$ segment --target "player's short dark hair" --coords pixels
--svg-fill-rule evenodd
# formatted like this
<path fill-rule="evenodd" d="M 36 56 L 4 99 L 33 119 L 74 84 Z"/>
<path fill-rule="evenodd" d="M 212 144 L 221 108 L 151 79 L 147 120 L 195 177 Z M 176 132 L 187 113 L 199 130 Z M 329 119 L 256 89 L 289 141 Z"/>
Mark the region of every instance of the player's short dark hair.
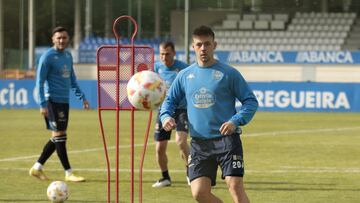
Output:
<path fill-rule="evenodd" d="M 192 35 L 195 36 L 209 36 L 213 38 L 214 40 L 215 38 L 215 34 L 211 28 L 207 26 L 203 25 L 200 26 L 194 29 Z"/>
<path fill-rule="evenodd" d="M 52 35 L 53 35 L 58 32 L 65 32 L 63 31 L 68 32 L 67 29 L 61 26 L 57 26 L 59 27 L 55 27 L 52 31 Z"/>
<path fill-rule="evenodd" d="M 160 47 L 165 48 L 170 47 L 174 52 L 175 50 L 175 46 L 173 42 L 171 41 L 167 41 L 160 43 Z"/>

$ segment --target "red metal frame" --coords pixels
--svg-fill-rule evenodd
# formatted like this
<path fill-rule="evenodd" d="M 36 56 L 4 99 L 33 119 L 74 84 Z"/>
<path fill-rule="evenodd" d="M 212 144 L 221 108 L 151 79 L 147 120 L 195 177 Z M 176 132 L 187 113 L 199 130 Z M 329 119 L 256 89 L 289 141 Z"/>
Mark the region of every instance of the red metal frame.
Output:
<path fill-rule="evenodd" d="M 111 197 L 111 177 L 110 162 L 108 152 L 107 145 L 103 123 L 102 114 L 101 115 L 102 110 L 116 110 L 116 154 L 115 163 L 116 167 L 115 172 L 115 187 L 116 196 L 115 202 L 119 203 L 119 129 L 119 112 L 123 110 L 130 110 L 131 116 L 130 133 L 131 139 L 130 143 L 131 147 L 130 159 L 131 169 L 131 196 L 130 198 L 132 203 L 134 202 L 134 112 L 137 110 L 133 107 L 124 107 L 120 105 L 120 71 L 120 50 L 123 48 L 131 48 L 131 75 L 134 75 L 135 71 L 135 49 L 150 49 L 152 54 L 151 65 L 149 68 L 153 69 L 154 57 L 153 49 L 146 46 L 134 46 L 134 39 L 138 29 L 136 21 L 130 16 L 120 16 L 113 22 L 113 32 L 116 38 L 117 44 L 116 46 L 108 46 L 110 45 L 101 46 L 97 51 L 97 55 L 98 93 L 98 114 L 105 154 L 107 169 L 107 202 L 110 203 Z M 102 107 L 102 100 L 101 91 L 101 83 L 100 72 L 103 71 L 116 71 L 116 107 Z M 121 37 L 116 30 L 116 25 L 123 20 L 130 20 L 134 26 L 134 30 L 131 37 L 131 45 L 120 45 L 120 39 Z M 145 135 L 139 170 L 139 202 L 142 202 L 142 171 L 146 150 L 149 133 L 152 117 L 152 111 L 150 111 L 149 116 L 148 123 Z M 101 54 L 103 49 L 110 49 L 112 48 L 116 48 L 116 66 L 101 66 L 100 61 Z"/>

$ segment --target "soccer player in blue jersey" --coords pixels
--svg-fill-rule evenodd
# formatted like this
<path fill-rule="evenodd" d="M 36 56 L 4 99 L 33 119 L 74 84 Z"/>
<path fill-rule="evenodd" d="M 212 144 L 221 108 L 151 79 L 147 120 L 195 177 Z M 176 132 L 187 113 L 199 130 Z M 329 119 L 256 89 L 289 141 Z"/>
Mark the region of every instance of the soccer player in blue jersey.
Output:
<path fill-rule="evenodd" d="M 188 65 L 174 58 L 176 54 L 174 44 L 170 41 L 162 42 L 159 46 L 160 61 L 155 63 L 154 71 L 159 74 L 166 84 L 167 88 L 169 88 L 174 80 L 179 71 L 180 71 L 187 67 Z M 169 186 L 171 185 L 171 179 L 169 173 L 167 164 L 168 162 L 168 158 L 166 152 L 168 142 L 171 136 L 171 131 L 165 131 L 160 120 L 159 113 L 158 114 L 154 136 L 156 144 L 156 159 L 162 173 L 162 177 L 156 182 L 151 186 L 155 188 Z M 174 117 L 177 125 L 176 130 L 176 142 L 179 147 L 180 151 L 180 155 L 184 162 L 185 166 L 187 166 L 187 160 L 189 153 L 189 147 L 187 142 L 188 124 L 186 105 L 185 100 L 182 100 L 175 110 Z"/>
<path fill-rule="evenodd" d="M 214 54 L 217 45 L 214 32 L 208 26 L 200 26 L 193 31 L 192 38 L 192 46 L 195 52 L 197 62 L 180 72 L 174 81 L 162 105 L 160 117 L 165 130 L 170 130 L 174 128 L 176 124 L 173 118 L 173 112 L 177 107 L 182 99 L 186 98 L 190 134 L 191 138 L 190 145 L 190 154 L 188 162 L 188 171 L 191 184 L 191 192 L 195 200 L 202 203 L 221 203 L 222 201 L 210 191 L 216 183 L 216 177 L 218 165 L 222 172 L 222 177 L 226 182 L 234 203 L 248 203 L 249 200 L 245 192 L 243 180 L 244 172 L 244 163 L 242 145 L 240 138 L 241 130 L 240 126 L 247 124 L 253 117 L 258 107 L 258 102 L 252 91 L 238 70 L 215 59 Z M 243 104 L 237 113 L 235 106 L 236 98 Z"/>
<path fill-rule="evenodd" d="M 42 169 L 48 158 L 56 151 L 62 165 L 65 171 L 65 181 L 80 182 L 85 180 L 83 177 L 75 175 L 72 170 L 68 159 L 66 147 L 68 118 L 69 114 L 69 95 L 70 89 L 74 91 L 76 96 L 83 101 L 83 107 L 88 110 L 89 104 L 85 97 L 84 93 L 80 89 L 77 83 L 75 73 L 73 69 L 73 62 L 72 55 L 66 49 L 69 43 L 69 36 L 67 30 L 63 27 L 55 27 L 52 33 L 52 37 L 53 47 L 48 50 L 41 56 L 37 69 L 36 86 L 39 96 L 40 112 L 44 117 L 47 127 L 51 132 L 51 138 L 45 145 L 39 158 L 30 170 L 29 174 L 42 180 L 48 180 Z"/>

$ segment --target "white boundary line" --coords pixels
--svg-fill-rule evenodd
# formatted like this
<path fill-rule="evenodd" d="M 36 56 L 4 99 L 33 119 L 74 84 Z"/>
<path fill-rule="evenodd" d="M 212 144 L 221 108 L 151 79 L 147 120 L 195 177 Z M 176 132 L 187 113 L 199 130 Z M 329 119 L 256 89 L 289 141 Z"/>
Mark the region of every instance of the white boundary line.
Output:
<path fill-rule="evenodd" d="M 0 159 L 0 162 L 15 161 L 20 160 L 24 160 L 37 158 L 40 156 L 38 155 L 31 155 L 29 156 L 14 157 L 8 158 Z M 81 150 L 74 150 L 68 151 L 68 154 L 77 154 L 81 153 L 92 152 L 102 151 L 104 150 L 103 146 L 102 148 L 93 148 Z M 119 148 L 120 149 L 126 148 L 130 148 L 130 145 L 120 145 Z M 112 150 L 115 149 L 115 146 L 111 146 L 113 147 L 107 147 L 108 150 Z M 134 147 L 141 147 L 144 145 L 140 144 L 135 144 Z M 153 145 L 154 145 L 154 143 L 151 143 L 146 146 Z M 172 142 L 171 140 L 170 142 Z"/>
<path fill-rule="evenodd" d="M 359 130 L 360 126 L 356 126 L 354 127 L 333 128 L 313 129 L 294 130 L 290 131 L 276 131 L 270 132 L 256 133 L 252 133 L 241 135 L 247 137 L 270 136 L 273 136 L 294 134 L 298 134 L 318 132 L 337 132 L 346 131 Z M 32 155 L 28 156 L 12 157 L 0 159 L 0 162 L 14 161 L 21 160 L 33 159 L 38 157 L 40 155 Z M 74 154 L 90 152 L 95 152 L 105 150 L 102 148 L 93 148 L 89 149 L 79 150 L 74 150 L 67 152 L 70 154 Z M 130 148 L 130 145 L 120 145 L 119 147 L 120 149 L 125 148 Z M 142 144 L 136 144 L 133 146 L 137 147 L 141 147 L 144 145 Z M 115 149 L 114 145 L 113 147 L 108 147 L 108 151 L 109 150 Z M 170 143 L 174 143 L 176 142 L 172 140 L 168 142 Z M 150 145 L 154 145 L 154 143 L 149 143 L 148 146 Z"/>
<path fill-rule="evenodd" d="M 296 130 L 284 131 L 276 131 L 270 132 L 256 133 L 244 134 L 245 137 L 249 137 L 266 136 L 275 136 L 279 135 L 298 134 L 306 133 L 321 132 L 338 132 L 345 131 L 360 130 L 360 126 L 356 126 L 354 127 L 335 128 L 311 129 Z"/>
<path fill-rule="evenodd" d="M 283 167 L 279 167 L 284 169 L 269 169 L 259 170 L 245 169 L 246 174 L 247 173 L 276 174 L 287 173 L 316 173 L 314 174 L 323 173 L 335 173 L 356 174 L 360 173 L 360 168 L 348 168 L 326 167 L 306 167 L 308 168 L 294 166 L 290 168 Z M 102 172 L 106 173 L 107 171 L 106 169 L 96 168 L 76 168 L 76 171 L 85 172 Z M 21 171 L 21 172 L 30 170 L 28 169 L 30 168 L 0 168 L 0 171 Z M 159 169 L 143 169 L 143 172 L 148 173 L 159 173 Z M 185 173 L 185 170 L 173 169 L 172 168 L 171 173 Z M 46 171 L 54 172 L 57 171 L 63 171 L 63 169 L 46 169 Z M 119 172 L 130 172 L 130 169 L 119 169 Z M 140 171 L 136 168 L 133 172 L 137 173 Z M 115 172 L 115 169 L 111 169 L 111 172 Z"/>

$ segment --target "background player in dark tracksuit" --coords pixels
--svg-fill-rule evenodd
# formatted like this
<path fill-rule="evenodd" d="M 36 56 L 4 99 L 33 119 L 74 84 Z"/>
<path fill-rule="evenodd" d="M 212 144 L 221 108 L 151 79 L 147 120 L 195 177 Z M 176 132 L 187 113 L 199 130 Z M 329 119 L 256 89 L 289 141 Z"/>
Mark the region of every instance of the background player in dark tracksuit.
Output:
<path fill-rule="evenodd" d="M 188 169 L 189 176 L 191 183 L 191 189 L 193 197 L 199 202 L 204 203 L 218 203 L 223 202 L 211 192 L 211 186 L 216 185 L 216 175 L 218 166 L 220 166 L 222 173 L 222 177 L 226 182 L 233 200 L 236 203 L 248 203 L 249 201 L 245 191 L 243 182 L 244 168 L 244 164 L 242 146 L 240 138 L 241 130 L 239 126 L 247 124 L 252 118 L 257 110 L 258 104 L 257 100 L 252 91 L 242 76 L 237 70 L 230 66 L 218 61 L 214 57 L 214 51 L 216 47 L 215 36 L 212 30 L 206 26 L 200 26 L 193 31 L 192 38 L 193 38 L 192 45 L 196 54 L 196 58 L 197 62 L 180 72 L 174 81 L 161 108 L 161 118 L 165 130 L 171 130 L 175 125 L 172 113 L 182 99 L 186 98 L 189 123 L 189 129 L 191 138 L 190 147 L 191 145 Z M 240 110 L 236 113 L 235 104 L 237 98 L 242 104 Z"/>
<path fill-rule="evenodd" d="M 187 64 L 175 59 L 174 58 L 176 54 L 175 49 L 173 42 L 167 41 L 169 42 L 164 42 L 159 45 L 159 50 L 160 60 L 155 64 L 154 71 L 160 75 L 165 82 L 168 89 L 171 85 L 179 71 L 182 70 L 188 66 Z M 166 131 L 162 128 L 162 124 L 158 115 L 157 120 L 155 128 L 155 132 L 154 136 L 156 143 L 156 157 L 157 161 L 162 173 L 162 177 L 156 182 L 151 187 L 163 187 L 171 185 L 171 179 L 168 170 L 168 165 L 167 167 L 168 160 L 166 152 L 168 141 L 171 135 L 171 131 Z M 180 151 L 180 156 L 184 161 L 184 165 L 187 166 L 187 160 L 189 153 L 189 147 L 187 141 L 188 123 L 185 100 L 183 100 L 178 106 L 175 112 L 174 117 L 177 125 L 176 132 L 176 142 L 179 147 Z"/>
<path fill-rule="evenodd" d="M 58 156 L 65 171 L 65 181 L 79 182 L 85 180 L 82 176 L 77 176 L 73 173 L 68 159 L 66 147 L 67 133 L 66 133 L 68 121 L 69 107 L 69 95 L 70 89 L 74 90 L 77 97 L 83 101 L 83 107 L 88 110 L 89 104 L 86 99 L 84 94 L 80 89 L 77 83 L 75 73 L 73 69 L 73 60 L 70 52 L 65 50 L 69 43 L 69 35 L 66 29 L 62 27 L 57 27 L 53 30 L 52 37 L 53 47 L 48 50 L 41 56 L 37 70 L 36 87 L 39 95 L 40 113 L 44 116 L 47 127 L 52 132 L 50 140 L 45 145 L 39 158 L 30 170 L 29 174 L 42 180 L 48 180 L 42 169 L 43 165 L 56 149 Z"/>

